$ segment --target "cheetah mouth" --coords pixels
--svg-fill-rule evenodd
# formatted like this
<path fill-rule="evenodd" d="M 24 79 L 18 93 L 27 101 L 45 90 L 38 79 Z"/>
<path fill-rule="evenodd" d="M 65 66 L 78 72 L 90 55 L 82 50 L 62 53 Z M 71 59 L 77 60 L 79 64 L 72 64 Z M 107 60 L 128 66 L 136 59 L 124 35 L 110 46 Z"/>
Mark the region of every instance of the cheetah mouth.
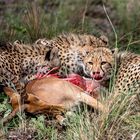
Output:
<path fill-rule="evenodd" d="M 95 80 L 99 82 L 103 80 L 104 78 L 105 77 L 99 74 L 95 74 L 93 75 L 92 73 L 91 77 Z"/>
<path fill-rule="evenodd" d="M 105 80 L 104 79 L 104 77 L 99 75 L 92 75 L 88 74 L 90 75 L 84 75 L 85 78 L 93 79 L 98 82 L 101 81 Z"/>
<path fill-rule="evenodd" d="M 99 81 L 103 80 L 103 77 L 99 75 L 94 75 L 91 77 L 95 79 L 93 80 Z"/>

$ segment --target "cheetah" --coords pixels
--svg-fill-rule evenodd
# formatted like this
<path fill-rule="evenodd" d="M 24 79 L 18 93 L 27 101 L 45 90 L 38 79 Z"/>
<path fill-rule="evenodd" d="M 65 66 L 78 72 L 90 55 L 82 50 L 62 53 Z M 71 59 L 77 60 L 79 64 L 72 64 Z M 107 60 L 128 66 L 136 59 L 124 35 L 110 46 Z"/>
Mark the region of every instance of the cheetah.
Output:
<path fill-rule="evenodd" d="M 117 58 L 118 64 L 119 62 L 119 67 L 116 79 L 115 88 L 114 90 L 115 92 L 114 98 L 115 97 L 120 93 L 128 93 L 128 92 L 133 94 L 134 93 L 139 99 L 139 101 L 140 103 L 140 99 L 139 96 L 140 98 L 140 56 L 139 54 L 135 54 L 130 52 L 120 52 L 119 54 L 118 52 Z"/>
<path fill-rule="evenodd" d="M 120 94 L 121 93 L 126 93 L 130 92 L 133 94 L 134 92 L 137 96 L 138 95 L 140 94 L 140 55 L 129 52 L 118 52 L 118 50 L 117 48 L 112 50 L 108 48 L 100 47 L 102 48 L 95 48 L 93 52 L 86 56 L 84 60 L 85 67 L 84 69 L 88 75 L 89 75 L 98 82 L 100 83 L 109 79 L 113 76 L 115 71 L 116 71 L 115 85 L 114 88 L 114 98 Z"/>
<path fill-rule="evenodd" d="M 57 48 L 53 48 L 47 45 L 35 44 L 24 44 L 18 41 L 16 41 L 12 44 L 13 43 L 1 43 L 0 46 L 0 82 L 3 86 L 12 87 L 12 88 L 17 90 L 19 92 L 17 93 L 22 93 L 24 89 L 26 83 L 31 80 L 35 78 L 35 75 L 40 68 L 46 66 L 50 67 L 58 66 L 59 64 L 59 62 L 57 58 Z M 47 73 L 47 68 L 46 71 Z"/>
<path fill-rule="evenodd" d="M 112 77 L 112 72 L 114 67 L 115 61 L 114 62 L 115 57 L 114 57 L 116 53 L 116 50 L 111 50 L 108 48 L 101 47 L 99 48 L 95 48 L 94 51 L 91 52 L 85 57 L 83 63 L 84 61 L 84 72 L 95 80 L 99 82 L 99 83 L 103 81 L 106 81 Z"/>
<path fill-rule="evenodd" d="M 59 74 L 61 77 L 65 77 L 68 75 L 66 74 L 75 73 L 85 76 L 84 75 L 86 76 L 83 70 L 83 59 L 89 52 L 93 51 L 94 48 L 101 47 L 108 47 L 108 39 L 107 37 L 103 35 L 98 38 L 93 35 L 79 34 L 74 34 L 71 33 L 67 34 L 63 34 L 50 40 L 44 39 L 38 39 L 36 42 L 36 44 L 42 44 L 46 45 L 47 44 L 53 47 L 57 47 L 58 49 L 58 58 L 60 61 L 60 65 Z"/>

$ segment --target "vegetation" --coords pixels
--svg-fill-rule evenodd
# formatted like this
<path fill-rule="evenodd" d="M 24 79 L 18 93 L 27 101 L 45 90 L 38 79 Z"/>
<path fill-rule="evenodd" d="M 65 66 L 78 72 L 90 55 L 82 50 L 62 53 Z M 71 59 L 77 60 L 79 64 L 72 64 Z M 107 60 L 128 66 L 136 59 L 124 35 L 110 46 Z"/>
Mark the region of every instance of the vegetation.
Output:
<path fill-rule="evenodd" d="M 123 50 L 127 49 L 140 54 L 139 40 L 140 34 L 140 14 L 139 10 L 140 6 L 139 0 L 108 0 L 104 1 L 98 0 L 35 0 L 28 1 L 28 0 L 21 1 L 15 0 L 4 0 L 0 2 L 0 40 L 12 42 L 16 40 L 22 40 L 25 42 L 34 42 L 36 39 L 45 37 L 47 38 L 51 38 L 63 32 L 87 33 L 94 34 L 97 36 L 104 34 L 109 38 L 111 48 L 116 46 Z M 123 94 L 119 96 L 119 98 L 115 99 L 113 106 L 111 106 L 109 112 L 106 114 L 95 112 L 94 113 L 84 105 L 84 109 L 76 111 L 70 118 L 66 116 L 68 121 L 66 127 L 59 126 L 53 122 L 53 119 L 49 121 L 42 115 L 34 117 L 20 113 L 5 126 L 0 124 L 1 129 L 0 132 L 0 139 L 34 139 L 41 140 L 45 139 L 52 140 L 60 139 L 77 140 L 117 140 L 140 140 L 140 115 L 132 112 L 132 102 L 135 106 L 134 98 L 131 98 L 131 93 L 126 94 L 128 95 Z M 0 101 L 0 118 L 9 114 L 11 107 L 8 102 L 8 98 L 1 92 Z M 106 104 L 111 100 L 112 95 L 108 95 L 101 100 Z M 115 29 L 115 34 L 112 28 L 111 23 Z M 105 10 L 103 7 L 103 2 L 105 6 Z M 6 133 L 6 137 L 2 136 Z M 117 36 L 117 40 L 116 41 L 115 35 Z M 108 16 L 111 22 L 109 22 Z"/>

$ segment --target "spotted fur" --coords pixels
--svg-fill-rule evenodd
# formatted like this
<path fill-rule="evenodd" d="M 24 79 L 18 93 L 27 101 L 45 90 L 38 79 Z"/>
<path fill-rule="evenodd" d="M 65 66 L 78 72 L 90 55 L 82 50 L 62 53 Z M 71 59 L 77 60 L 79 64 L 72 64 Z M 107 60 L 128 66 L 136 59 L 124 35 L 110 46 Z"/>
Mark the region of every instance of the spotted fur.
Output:
<path fill-rule="evenodd" d="M 34 79 L 35 77 L 35 75 L 40 67 L 46 66 L 48 65 L 53 67 L 54 64 L 58 64 L 57 59 L 54 59 L 57 57 L 55 52 L 57 52 L 56 49 L 46 45 L 45 46 L 40 44 L 24 44 L 18 41 L 15 41 L 13 44 L 9 43 L 1 43 L 0 46 L 0 83 L 2 83 L 2 85 L 14 88 L 19 92 L 23 92 L 22 91 L 26 83 L 30 80 Z"/>
<path fill-rule="evenodd" d="M 83 58 L 90 52 L 95 48 L 100 47 L 107 47 L 108 45 L 108 41 L 107 37 L 103 36 L 102 36 L 98 38 L 92 35 L 88 35 L 68 34 L 64 34 L 50 40 L 44 39 L 40 39 L 36 41 L 37 44 L 41 44 L 40 43 L 45 45 L 47 44 L 51 46 L 59 48 L 58 49 L 58 58 L 60 61 L 60 68 L 59 73 L 60 75 L 65 77 L 68 74 L 73 73 L 77 73 L 81 75 L 84 74 L 83 67 Z"/>
<path fill-rule="evenodd" d="M 117 55 L 118 59 L 118 62 L 117 60 L 119 68 L 118 70 L 117 77 L 116 81 L 115 88 L 116 93 L 125 92 L 131 92 L 136 94 L 140 94 L 140 55 L 128 52 L 121 52 Z"/>
<path fill-rule="evenodd" d="M 102 78 L 103 79 L 98 80 L 94 79 L 99 82 L 100 82 L 109 78 L 114 74 L 114 70 L 117 72 L 114 89 L 114 97 L 115 97 L 121 93 L 132 93 L 138 95 L 139 98 L 140 94 L 140 55 L 129 52 L 118 52 L 113 50 L 113 51 L 108 48 L 96 48 L 91 54 L 86 57 L 84 63 L 85 61 L 86 66 L 85 70 L 86 72 L 94 77 L 94 73 L 98 71 Z"/>
<path fill-rule="evenodd" d="M 110 79 L 112 75 L 112 71 L 114 70 L 114 57 L 116 52 L 115 50 L 111 50 L 107 48 L 103 47 L 98 47 L 100 48 L 96 48 L 91 52 L 84 58 L 84 70 L 87 75 L 89 75 L 89 77 L 93 77 L 96 81 L 102 83 L 100 82 L 106 81 Z"/>

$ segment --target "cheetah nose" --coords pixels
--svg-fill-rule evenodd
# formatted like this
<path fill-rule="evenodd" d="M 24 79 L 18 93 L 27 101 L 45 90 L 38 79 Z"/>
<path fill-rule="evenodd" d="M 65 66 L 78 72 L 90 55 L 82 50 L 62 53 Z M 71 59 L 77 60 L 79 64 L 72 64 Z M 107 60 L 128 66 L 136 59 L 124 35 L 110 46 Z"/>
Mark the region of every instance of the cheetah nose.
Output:
<path fill-rule="evenodd" d="M 100 73 L 99 71 L 91 73 L 93 74 L 93 78 L 96 80 L 101 80 L 103 78 Z"/>
<path fill-rule="evenodd" d="M 93 75 L 100 74 L 100 72 L 93 72 Z"/>

